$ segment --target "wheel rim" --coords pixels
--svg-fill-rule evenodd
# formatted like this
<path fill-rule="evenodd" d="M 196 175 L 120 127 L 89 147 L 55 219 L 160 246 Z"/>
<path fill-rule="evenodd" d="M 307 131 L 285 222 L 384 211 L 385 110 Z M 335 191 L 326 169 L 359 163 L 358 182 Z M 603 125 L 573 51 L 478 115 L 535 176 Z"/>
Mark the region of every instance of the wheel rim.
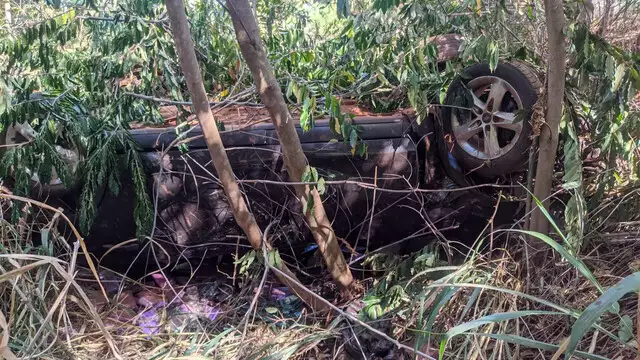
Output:
<path fill-rule="evenodd" d="M 523 121 L 516 121 L 516 112 L 523 108 L 521 99 L 511 84 L 500 78 L 493 76 L 482 76 L 469 81 L 467 88 L 473 98 L 473 104 L 470 111 L 464 111 L 463 115 L 452 111 L 452 122 L 453 134 L 457 143 L 465 152 L 479 159 L 488 160 L 499 158 L 511 150 L 523 133 Z"/>

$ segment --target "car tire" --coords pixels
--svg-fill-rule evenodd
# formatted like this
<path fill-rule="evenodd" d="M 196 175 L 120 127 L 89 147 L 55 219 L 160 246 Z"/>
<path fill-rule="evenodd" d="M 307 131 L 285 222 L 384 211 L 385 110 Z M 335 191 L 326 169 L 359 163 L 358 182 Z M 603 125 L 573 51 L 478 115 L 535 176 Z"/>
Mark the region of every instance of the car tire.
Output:
<path fill-rule="evenodd" d="M 441 155 L 445 164 L 450 164 L 449 168 L 457 169 L 466 175 L 473 174 L 485 178 L 493 178 L 521 170 L 527 162 L 532 141 L 531 110 L 536 103 L 542 84 L 534 70 L 520 62 L 499 63 L 493 72 L 487 63 L 481 63 L 468 67 L 450 85 L 443 105 L 440 112 L 440 145 L 444 147 Z M 454 178 L 459 184 L 462 180 Z"/>

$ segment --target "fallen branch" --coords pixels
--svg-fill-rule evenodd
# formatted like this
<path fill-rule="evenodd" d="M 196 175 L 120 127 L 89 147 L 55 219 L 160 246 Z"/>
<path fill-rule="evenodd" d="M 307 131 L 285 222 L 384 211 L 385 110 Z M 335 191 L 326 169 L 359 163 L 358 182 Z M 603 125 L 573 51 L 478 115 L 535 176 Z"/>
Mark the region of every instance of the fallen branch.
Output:
<path fill-rule="evenodd" d="M 353 321 L 364 328 L 380 337 L 381 337 L 398 347 L 420 356 L 427 360 L 434 360 L 436 359 L 427 354 L 401 343 L 397 340 L 365 323 L 354 316 L 349 314 L 314 292 L 307 288 L 296 280 L 290 277 L 289 275 L 274 267 L 267 261 L 265 261 L 265 265 L 271 270 L 283 277 L 294 283 L 298 286 L 298 289 L 302 289 L 325 305 L 346 318 Z M 263 256 L 267 259 L 266 248 L 263 247 Z"/>

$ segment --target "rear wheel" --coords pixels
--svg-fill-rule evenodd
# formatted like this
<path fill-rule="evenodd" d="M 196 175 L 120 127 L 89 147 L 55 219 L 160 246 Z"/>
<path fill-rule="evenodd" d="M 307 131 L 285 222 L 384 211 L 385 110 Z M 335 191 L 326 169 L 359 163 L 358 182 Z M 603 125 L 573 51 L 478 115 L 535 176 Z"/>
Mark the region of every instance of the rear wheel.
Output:
<path fill-rule="evenodd" d="M 442 143 L 446 150 L 446 162 L 451 163 L 452 159 L 458 163 L 465 175 L 472 174 L 487 178 L 502 176 L 521 169 L 526 162 L 532 141 L 531 109 L 538 99 L 538 91 L 542 85 L 532 69 L 521 63 L 500 63 L 492 73 L 487 63 L 480 63 L 467 68 L 462 75 L 451 83 L 441 111 L 441 132 Z"/>

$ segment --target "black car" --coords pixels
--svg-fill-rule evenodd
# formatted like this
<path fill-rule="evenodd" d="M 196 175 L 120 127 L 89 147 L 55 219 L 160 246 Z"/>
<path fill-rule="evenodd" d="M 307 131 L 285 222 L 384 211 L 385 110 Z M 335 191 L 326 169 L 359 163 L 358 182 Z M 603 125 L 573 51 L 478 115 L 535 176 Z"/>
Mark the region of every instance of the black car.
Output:
<path fill-rule="evenodd" d="M 348 102 L 344 102 L 348 112 L 357 112 L 352 122 L 362 128 L 361 139 L 367 146 L 367 156 L 353 156 L 349 142 L 335 141 L 328 119 L 318 119 L 310 132 L 304 132 L 298 126 L 298 134 L 309 162 L 329 184 L 323 200 L 338 236 L 344 240 L 345 250 L 353 254 L 399 241 L 421 244 L 434 237 L 452 237 L 472 242 L 494 210 L 495 193 L 489 187 L 460 191 L 460 187 L 488 182 L 512 183 L 511 176 L 520 176 L 528 158 L 532 132 L 529 111 L 536 102 L 540 83 L 534 71 L 520 62 L 500 63 L 493 72 L 488 64 L 482 63 L 467 68 L 464 76 L 452 83 L 444 103 L 434 105 L 427 118 L 419 125 L 410 111 L 381 115 L 369 113 Z M 148 183 L 156 214 L 153 234 L 154 244 L 163 248 L 154 254 L 159 261 L 172 263 L 233 252 L 242 234 L 235 225 L 198 126 L 191 131 L 188 151 L 177 147 L 175 128 L 169 127 L 141 127 L 129 131 L 140 150 L 148 176 Z M 264 110 L 239 106 L 225 109 L 228 115 L 217 114 L 226 127 L 221 135 L 235 173 L 262 229 L 275 220 L 278 237 L 271 240 L 278 246 L 299 251 L 308 244 L 307 230 L 293 189 L 285 185 L 288 181 L 276 132 Z M 134 190 L 130 177 L 122 175 L 122 189 L 116 197 L 106 191 L 98 199 L 98 216 L 86 238 L 89 249 L 99 256 L 110 248 L 135 237 Z M 73 218 L 80 190 L 65 188 L 54 175 L 51 184 L 40 184 L 34 175 L 34 194 L 60 206 Z M 4 141 L 8 144 L 20 142 L 29 137 L 29 129 L 18 125 L 5 131 Z M 124 258 L 118 256 L 119 251 L 131 251 L 145 246 L 142 241 L 131 244 L 111 253 L 102 261 L 108 264 L 121 264 Z M 510 222 L 522 205 L 516 202 L 503 202 L 500 215 Z M 78 161 L 77 153 L 61 147 L 71 165 Z M 468 107 L 456 106 L 461 94 L 471 101 Z"/>

